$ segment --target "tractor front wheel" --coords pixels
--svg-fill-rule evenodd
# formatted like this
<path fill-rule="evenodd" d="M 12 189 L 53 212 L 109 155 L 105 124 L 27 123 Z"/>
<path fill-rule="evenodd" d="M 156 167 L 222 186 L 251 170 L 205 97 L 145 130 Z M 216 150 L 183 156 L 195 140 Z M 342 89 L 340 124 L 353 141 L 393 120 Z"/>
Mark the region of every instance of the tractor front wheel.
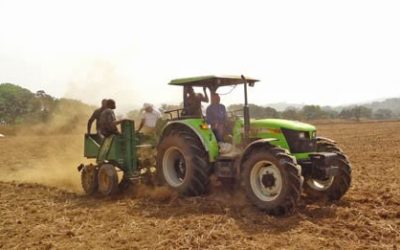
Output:
<path fill-rule="evenodd" d="M 272 147 L 264 147 L 255 149 L 250 152 L 247 158 L 243 163 L 242 182 L 247 196 L 252 203 L 262 210 L 274 215 L 281 215 L 291 213 L 295 210 L 301 193 L 302 180 L 300 166 L 298 166 L 295 160 L 279 148 L 271 146 Z"/>
<path fill-rule="evenodd" d="M 98 186 L 99 191 L 102 195 L 107 196 L 115 194 L 118 192 L 118 178 L 116 170 L 114 166 L 110 164 L 105 164 L 101 165 L 99 170 L 98 173 Z"/>

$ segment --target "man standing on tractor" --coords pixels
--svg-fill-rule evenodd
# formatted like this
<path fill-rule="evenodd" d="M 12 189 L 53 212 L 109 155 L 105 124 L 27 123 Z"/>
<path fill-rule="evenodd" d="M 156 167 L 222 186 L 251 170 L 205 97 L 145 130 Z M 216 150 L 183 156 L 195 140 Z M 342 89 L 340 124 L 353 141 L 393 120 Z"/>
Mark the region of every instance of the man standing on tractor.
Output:
<path fill-rule="evenodd" d="M 193 87 L 189 87 L 186 96 L 185 95 L 186 100 L 185 115 L 190 116 L 198 116 L 200 117 L 202 115 L 201 102 L 205 102 L 208 103 L 209 101 L 208 96 L 206 91 L 206 87 L 203 87 L 204 95 L 200 93 L 195 93 L 193 89 Z"/>
<path fill-rule="evenodd" d="M 101 107 L 95 110 L 89 119 L 87 125 L 87 133 L 90 134 L 91 130 L 92 123 L 95 121 L 96 121 L 96 130 L 99 135 L 100 131 L 100 117 L 102 112 L 106 109 L 107 99 L 103 99 L 101 103 Z"/>
<path fill-rule="evenodd" d="M 153 105 L 148 103 L 144 103 L 143 108 L 144 112 L 142 114 L 141 122 L 137 131 L 140 132 L 142 129 L 142 133 L 152 135 L 150 134 L 154 134 L 156 127 L 157 122 L 161 117 L 161 116 L 160 112 L 153 108 Z"/>
<path fill-rule="evenodd" d="M 114 134 L 119 134 L 119 132 L 117 126 L 119 124 L 123 121 L 121 120 L 116 120 L 116 118 L 113 110 L 117 107 L 114 100 L 112 99 L 108 99 L 106 103 L 106 109 L 101 113 L 100 120 L 100 132 L 102 136 L 107 137 Z"/>

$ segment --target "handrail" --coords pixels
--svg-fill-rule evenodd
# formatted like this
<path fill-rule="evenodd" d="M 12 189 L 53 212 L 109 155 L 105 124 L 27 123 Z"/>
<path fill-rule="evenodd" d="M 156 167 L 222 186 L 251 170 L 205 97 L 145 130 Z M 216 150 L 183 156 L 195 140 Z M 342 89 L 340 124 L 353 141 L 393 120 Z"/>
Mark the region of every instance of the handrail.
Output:
<path fill-rule="evenodd" d="M 176 112 L 178 120 L 179 118 L 180 120 L 181 115 L 180 113 L 182 112 L 179 112 L 185 110 L 182 108 L 178 108 L 180 109 L 176 109 L 164 111 L 165 114 L 169 114 L 171 121 L 173 118 L 172 113 L 175 112 Z"/>

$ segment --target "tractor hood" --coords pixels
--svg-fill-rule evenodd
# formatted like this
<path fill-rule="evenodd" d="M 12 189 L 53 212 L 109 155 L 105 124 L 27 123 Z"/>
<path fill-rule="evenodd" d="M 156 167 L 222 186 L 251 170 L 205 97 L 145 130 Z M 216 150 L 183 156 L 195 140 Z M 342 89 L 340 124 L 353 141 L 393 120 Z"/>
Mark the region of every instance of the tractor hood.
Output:
<path fill-rule="evenodd" d="M 261 119 L 259 120 L 251 120 L 251 128 L 266 128 L 264 127 L 271 128 L 282 128 L 299 131 L 314 131 L 316 130 L 315 126 L 309 124 L 296 121 L 287 120 L 281 119 Z"/>

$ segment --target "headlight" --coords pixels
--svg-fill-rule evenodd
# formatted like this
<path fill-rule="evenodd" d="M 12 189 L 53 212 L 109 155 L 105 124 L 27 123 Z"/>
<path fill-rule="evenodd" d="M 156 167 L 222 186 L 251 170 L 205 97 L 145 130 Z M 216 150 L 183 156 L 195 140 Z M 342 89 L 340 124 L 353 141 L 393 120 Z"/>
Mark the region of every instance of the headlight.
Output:
<path fill-rule="evenodd" d="M 305 132 L 301 132 L 299 133 L 298 134 L 299 138 L 302 139 L 306 138 L 306 133 Z"/>
<path fill-rule="evenodd" d="M 311 136 L 312 139 L 316 138 L 316 131 L 312 131 Z"/>

